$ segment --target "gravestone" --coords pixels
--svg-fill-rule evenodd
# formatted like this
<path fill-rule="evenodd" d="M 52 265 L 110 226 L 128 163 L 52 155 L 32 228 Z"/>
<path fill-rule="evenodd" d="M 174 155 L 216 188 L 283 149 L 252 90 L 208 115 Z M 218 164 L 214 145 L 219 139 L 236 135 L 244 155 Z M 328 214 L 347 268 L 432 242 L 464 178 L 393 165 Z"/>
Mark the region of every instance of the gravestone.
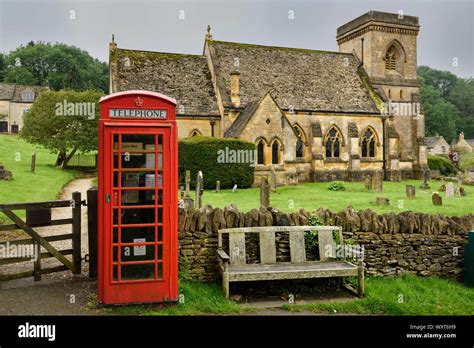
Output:
<path fill-rule="evenodd" d="M 374 191 L 377 192 L 382 192 L 383 190 L 383 176 L 381 171 L 377 171 L 374 176 Z"/>
<path fill-rule="evenodd" d="M 462 186 L 463 182 L 462 180 L 462 176 L 459 172 L 457 175 L 457 181 L 458 187 Z"/>
<path fill-rule="evenodd" d="M 413 185 L 406 185 L 406 197 L 409 199 L 414 199 L 416 194 L 416 187 Z"/>
<path fill-rule="evenodd" d="M 453 197 L 454 195 L 454 186 L 452 182 L 449 182 L 446 186 L 446 197 Z"/>
<path fill-rule="evenodd" d="M 236 192 L 238 187 L 237 184 L 234 184 L 232 191 L 232 192 Z"/>
<path fill-rule="evenodd" d="M 194 201 L 190 196 L 190 183 L 191 179 L 190 172 L 189 170 L 186 170 L 185 179 L 185 192 L 183 198 L 183 204 L 185 208 L 190 208 L 194 207 Z"/>
<path fill-rule="evenodd" d="M 260 181 L 260 207 L 266 209 L 270 206 L 270 185 L 269 185 L 267 177 L 262 177 Z"/>
<path fill-rule="evenodd" d="M 441 177 L 441 184 L 438 190 L 440 192 L 445 192 L 446 190 L 446 186 L 444 182 L 444 177 L 445 176 Z"/>
<path fill-rule="evenodd" d="M 366 175 L 364 179 L 365 190 L 366 189 L 368 191 L 372 191 L 372 180 L 373 182 L 371 175 Z"/>
<path fill-rule="evenodd" d="M 270 169 L 269 183 L 271 192 L 276 192 L 276 186 L 277 188 L 276 179 L 276 175 L 275 170 L 272 165 L 272 167 Z"/>
<path fill-rule="evenodd" d="M 441 195 L 440 195 L 437 193 L 433 193 L 432 197 L 432 201 L 433 205 L 437 206 L 441 206 L 442 204 L 442 199 Z"/>
<path fill-rule="evenodd" d="M 36 163 L 36 155 L 35 151 L 32 155 L 31 162 L 31 172 L 34 173 L 35 173 Z"/>
<path fill-rule="evenodd" d="M 215 192 L 218 193 L 220 193 L 220 181 L 218 181 L 220 180 L 216 181 L 216 188 Z"/>
<path fill-rule="evenodd" d="M 430 171 L 428 170 L 424 170 L 423 173 L 423 182 L 420 186 L 421 189 L 429 189 L 430 187 L 429 182 L 428 184 L 430 177 Z"/>
<path fill-rule="evenodd" d="M 1 162 L 0 165 L 0 180 L 5 180 L 7 181 L 12 180 L 12 172 L 5 169 L 3 164 Z"/>
<path fill-rule="evenodd" d="M 390 203 L 389 199 L 384 197 L 376 197 L 376 205 L 383 205 L 388 206 Z"/>
<path fill-rule="evenodd" d="M 197 175 L 196 182 L 195 199 L 197 209 L 202 207 L 203 183 L 203 175 L 201 171 L 199 171 Z"/>
<path fill-rule="evenodd" d="M 459 192 L 460 196 L 466 196 L 466 194 L 465 190 L 463 186 L 460 186 L 459 188 Z"/>

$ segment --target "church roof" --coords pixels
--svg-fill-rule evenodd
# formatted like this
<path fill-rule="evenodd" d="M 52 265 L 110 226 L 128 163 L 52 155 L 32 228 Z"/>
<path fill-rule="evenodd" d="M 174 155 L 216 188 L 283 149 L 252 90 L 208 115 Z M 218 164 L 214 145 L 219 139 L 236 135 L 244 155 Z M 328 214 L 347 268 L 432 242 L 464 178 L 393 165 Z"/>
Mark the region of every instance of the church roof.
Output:
<path fill-rule="evenodd" d="M 220 116 L 210 74 L 205 56 L 183 54 L 165 53 L 124 49 L 117 49 L 117 80 L 118 91 L 133 90 L 133 89 L 148 90 L 164 94 L 175 99 L 177 103 L 176 111 L 177 115 L 207 116 Z"/>
<path fill-rule="evenodd" d="M 254 113 L 257 109 L 260 103 L 260 100 L 254 100 L 256 101 L 249 102 L 246 107 L 239 115 L 232 124 L 226 131 L 224 134 L 224 137 L 229 138 L 235 138 L 239 136 Z"/>
<path fill-rule="evenodd" d="M 208 40 L 211 55 L 217 77 L 217 84 L 225 106 L 231 106 L 230 91 L 230 73 L 236 71 L 240 73 L 240 105 L 244 107 L 253 100 L 257 100 L 264 92 L 269 90 L 281 109 L 286 110 L 291 109 L 305 111 L 320 111 L 354 113 L 380 113 L 358 73 L 359 63 L 353 54 L 302 49 L 267 46 Z"/>

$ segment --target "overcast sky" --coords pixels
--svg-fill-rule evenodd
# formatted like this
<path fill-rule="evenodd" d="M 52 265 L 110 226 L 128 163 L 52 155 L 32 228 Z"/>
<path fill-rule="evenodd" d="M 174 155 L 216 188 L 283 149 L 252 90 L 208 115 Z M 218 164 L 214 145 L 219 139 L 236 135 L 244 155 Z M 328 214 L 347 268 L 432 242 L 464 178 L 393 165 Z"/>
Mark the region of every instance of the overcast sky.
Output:
<path fill-rule="evenodd" d="M 118 0 L 0 0 L 0 51 L 7 52 L 30 41 L 60 42 L 77 46 L 103 61 L 108 61 L 108 44 L 114 32 L 118 47 L 145 50 L 197 54 L 202 53 L 204 35 L 208 24 L 212 26 L 212 33 L 215 40 L 337 51 L 336 28 L 370 10 L 377 10 L 396 13 L 401 9 L 405 15 L 419 16 L 421 29 L 418 39 L 418 65 L 427 65 L 434 68 L 451 71 L 459 76 L 474 77 L 474 0 L 417 0 L 401 1 L 387 0 L 367 1 L 363 0 L 267 1 L 262 0 L 244 1 L 205 1 Z M 294 19 L 290 19 L 289 11 L 293 11 Z"/>

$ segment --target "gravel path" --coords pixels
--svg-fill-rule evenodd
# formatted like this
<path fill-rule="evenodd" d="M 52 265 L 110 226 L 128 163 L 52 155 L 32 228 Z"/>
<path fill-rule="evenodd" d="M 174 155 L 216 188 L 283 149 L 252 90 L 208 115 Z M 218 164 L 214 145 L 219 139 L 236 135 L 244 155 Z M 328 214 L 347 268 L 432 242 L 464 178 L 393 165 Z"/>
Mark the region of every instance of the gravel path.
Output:
<path fill-rule="evenodd" d="M 88 264 L 82 262 L 82 275 L 74 275 L 69 271 L 59 272 L 42 276 L 41 282 L 34 282 L 32 277 L 0 283 L 0 315 L 32 315 L 95 314 L 95 311 L 87 310 L 86 305 L 95 293 L 96 283 L 87 279 Z M 80 178 L 72 181 L 64 187 L 59 199 L 71 199 L 73 192 L 77 191 L 81 192 L 83 201 L 87 196 L 86 192 L 92 185 L 92 178 Z M 82 257 L 88 253 L 87 207 L 82 206 L 81 243 Z M 40 235 L 47 236 L 71 233 L 71 225 L 62 225 L 36 228 Z M 32 261 L 2 266 L 2 272 L 9 273 L 15 273 L 33 269 Z M 52 213 L 52 219 L 58 219 L 70 218 L 72 214 L 71 208 L 53 208 Z M 57 250 L 72 249 L 71 240 L 50 242 Z M 42 268 L 52 267 L 62 265 L 54 258 L 42 259 Z M 18 235 L 17 238 L 25 238 L 25 235 Z"/>

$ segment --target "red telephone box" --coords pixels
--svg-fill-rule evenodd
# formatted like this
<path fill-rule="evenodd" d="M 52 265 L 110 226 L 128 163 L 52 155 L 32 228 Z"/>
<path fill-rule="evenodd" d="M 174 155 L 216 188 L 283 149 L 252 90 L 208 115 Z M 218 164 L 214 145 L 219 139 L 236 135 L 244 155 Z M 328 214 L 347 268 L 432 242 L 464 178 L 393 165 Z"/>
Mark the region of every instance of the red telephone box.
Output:
<path fill-rule="evenodd" d="M 148 302 L 176 302 L 178 297 L 178 248 L 177 225 L 178 174 L 177 163 L 177 129 L 175 117 L 176 100 L 160 94 L 146 91 L 125 91 L 100 98 L 101 114 L 99 125 L 99 223 L 98 254 L 98 300 L 104 304 L 143 303 Z"/>

